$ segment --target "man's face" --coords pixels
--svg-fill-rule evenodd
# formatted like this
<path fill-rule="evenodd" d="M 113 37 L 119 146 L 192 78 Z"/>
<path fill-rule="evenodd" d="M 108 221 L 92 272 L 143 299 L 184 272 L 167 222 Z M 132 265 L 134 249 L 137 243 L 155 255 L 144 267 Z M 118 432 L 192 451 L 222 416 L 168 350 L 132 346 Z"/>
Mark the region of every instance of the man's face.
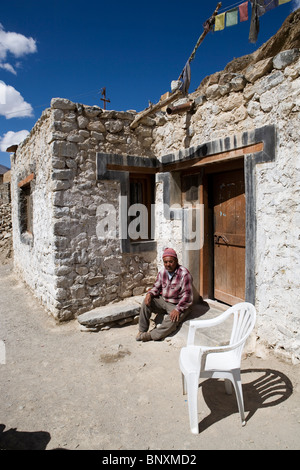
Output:
<path fill-rule="evenodd" d="M 172 257 L 166 257 L 162 259 L 164 260 L 163 261 L 165 269 L 169 272 L 171 272 L 175 271 L 176 268 L 178 263 L 177 259 Z"/>

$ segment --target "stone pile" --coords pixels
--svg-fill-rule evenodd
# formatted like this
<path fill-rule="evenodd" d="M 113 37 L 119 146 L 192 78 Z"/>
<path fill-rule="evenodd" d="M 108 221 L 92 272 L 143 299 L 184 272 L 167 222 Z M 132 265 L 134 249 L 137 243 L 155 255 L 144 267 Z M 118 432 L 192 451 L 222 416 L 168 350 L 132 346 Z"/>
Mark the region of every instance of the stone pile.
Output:
<path fill-rule="evenodd" d="M 206 78 L 199 87 L 189 98 L 194 100 L 196 105 L 192 113 L 180 116 L 174 115 L 169 116 L 168 121 L 163 127 L 157 127 L 154 132 L 154 147 L 156 155 L 163 155 L 167 152 L 198 145 L 205 142 L 227 136 L 231 133 L 236 133 L 262 126 L 270 123 L 269 114 L 277 110 L 278 115 L 288 116 L 289 113 L 297 113 L 299 109 L 299 101 L 300 49 L 294 49 L 280 52 L 274 57 L 263 59 L 253 64 L 249 64 L 242 72 L 230 72 L 226 71 L 218 72 Z M 277 122 L 273 117 L 271 123 Z"/>
<path fill-rule="evenodd" d="M 11 231 L 12 227 L 11 216 L 11 203 L 0 204 L 0 262 L 5 263 L 11 258 L 12 254 L 12 235 Z"/>
<path fill-rule="evenodd" d="M 273 58 L 263 59 L 254 64 L 250 64 L 246 69 L 244 74 L 240 73 L 218 72 L 210 77 L 203 98 L 210 99 L 217 99 L 230 93 L 243 91 L 245 100 L 249 100 L 257 93 L 261 95 L 275 86 L 284 81 L 284 74 L 280 71 L 283 71 L 290 65 L 298 59 L 300 55 L 300 49 L 292 49 L 294 50 L 282 51 Z M 258 79 L 267 76 L 265 80 L 260 83 L 256 88 L 252 86 Z M 289 77 L 289 71 L 285 74 Z M 291 75 L 296 74 L 295 70 Z"/>
<path fill-rule="evenodd" d="M 105 111 L 96 106 L 87 106 L 74 103 L 66 99 L 60 98 L 53 98 L 51 104 L 53 118 L 51 142 L 56 142 L 53 146 L 54 154 L 58 155 L 63 154 L 67 157 L 72 158 L 79 153 L 85 157 L 85 151 L 90 154 L 94 151 L 104 151 L 108 153 L 129 154 L 148 156 L 152 156 L 150 148 L 153 142 L 152 132 L 157 120 L 148 117 L 144 118 L 137 130 L 133 134 L 129 127 L 137 113 L 129 111 L 125 112 L 111 111 Z"/>

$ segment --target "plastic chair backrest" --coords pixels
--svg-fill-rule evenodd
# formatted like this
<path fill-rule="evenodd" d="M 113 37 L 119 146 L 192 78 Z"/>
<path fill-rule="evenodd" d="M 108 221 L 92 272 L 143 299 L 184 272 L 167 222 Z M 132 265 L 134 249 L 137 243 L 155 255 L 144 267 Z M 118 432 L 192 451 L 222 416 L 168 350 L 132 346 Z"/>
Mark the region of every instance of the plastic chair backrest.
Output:
<path fill-rule="evenodd" d="M 234 305 L 231 309 L 232 313 L 234 317 L 231 335 L 230 341 L 229 345 L 234 345 L 238 343 L 242 343 L 235 351 L 237 355 L 241 356 L 242 351 L 245 343 L 247 339 L 250 335 L 254 327 L 256 319 L 256 312 L 255 308 L 252 304 L 245 302 Z"/>

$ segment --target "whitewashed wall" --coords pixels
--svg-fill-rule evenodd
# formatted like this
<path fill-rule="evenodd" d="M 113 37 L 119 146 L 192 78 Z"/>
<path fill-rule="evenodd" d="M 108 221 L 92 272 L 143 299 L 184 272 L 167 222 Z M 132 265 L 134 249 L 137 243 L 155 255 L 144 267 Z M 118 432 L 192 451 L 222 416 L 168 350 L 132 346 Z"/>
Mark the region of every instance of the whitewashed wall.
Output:
<path fill-rule="evenodd" d="M 198 103 L 194 115 L 171 115 L 167 124 L 154 130 L 154 152 L 160 156 L 188 147 L 200 145 L 210 141 L 241 134 L 270 124 L 276 125 L 278 138 L 276 162 L 256 165 L 257 250 L 256 255 L 256 305 L 258 313 L 257 334 L 260 340 L 276 350 L 278 354 L 290 356 L 296 363 L 300 358 L 300 213 L 300 69 L 299 50 L 281 52 L 274 58 L 267 59 L 249 67 L 244 75 L 220 73 L 217 84 L 214 75 L 200 97 L 196 91 L 190 98 L 195 98 Z"/>

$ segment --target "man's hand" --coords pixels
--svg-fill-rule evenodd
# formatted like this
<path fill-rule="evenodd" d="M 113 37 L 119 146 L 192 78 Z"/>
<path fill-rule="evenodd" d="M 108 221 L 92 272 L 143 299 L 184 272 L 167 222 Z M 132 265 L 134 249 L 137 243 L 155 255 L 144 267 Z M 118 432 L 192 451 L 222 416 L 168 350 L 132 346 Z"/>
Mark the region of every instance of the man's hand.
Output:
<path fill-rule="evenodd" d="M 151 299 L 152 297 L 150 293 L 147 293 L 144 301 L 146 306 L 147 306 L 149 307 L 151 303 Z"/>
<path fill-rule="evenodd" d="M 179 321 L 180 313 L 175 309 L 173 309 L 170 313 L 170 317 L 172 322 L 177 322 Z"/>

